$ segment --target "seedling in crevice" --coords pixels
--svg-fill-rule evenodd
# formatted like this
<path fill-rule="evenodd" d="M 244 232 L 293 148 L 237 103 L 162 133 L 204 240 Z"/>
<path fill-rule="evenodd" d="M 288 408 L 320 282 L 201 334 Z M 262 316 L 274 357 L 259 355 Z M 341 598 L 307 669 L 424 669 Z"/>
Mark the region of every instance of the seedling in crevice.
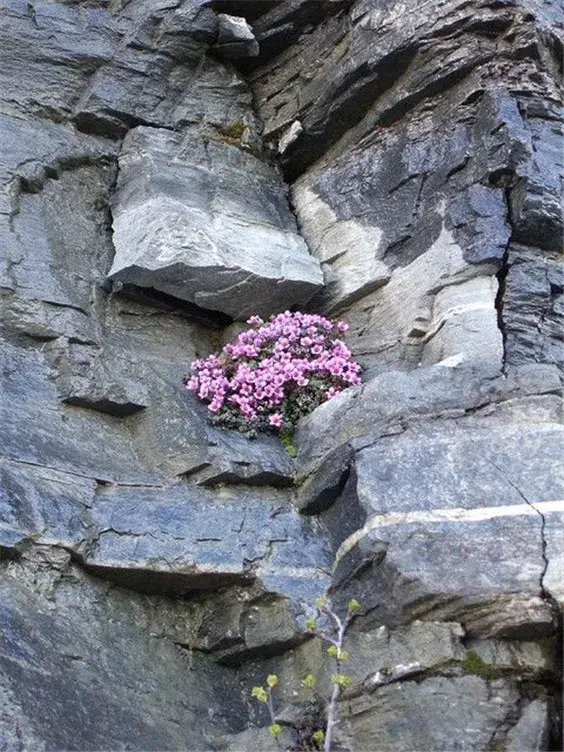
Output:
<path fill-rule="evenodd" d="M 324 642 L 329 643 L 327 654 L 336 662 L 336 672 L 331 675 L 332 690 L 325 712 L 326 720 L 325 729 L 312 729 L 306 742 L 306 746 L 292 747 L 303 751 L 321 749 L 325 752 L 330 752 L 334 737 L 334 731 L 339 722 L 338 713 L 338 703 L 342 690 L 352 684 L 352 678 L 344 673 L 342 664 L 349 660 L 349 653 L 343 648 L 346 632 L 353 618 L 360 609 L 360 604 L 354 599 L 349 602 L 346 614 L 342 618 L 334 611 L 328 599 L 320 597 L 315 603 L 316 617 L 307 620 L 305 624 L 307 630 L 317 633 Z M 278 677 L 270 674 L 266 681 L 266 687 L 256 686 L 252 689 L 252 697 L 267 704 L 271 721 L 270 732 L 277 741 L 282 730 L 277 720 L 273 702 L 273 690 L 278 683 Z M 308 674 L 302 681 L 302 685 L 314 693 L 317 683 L 314 675 Z M 319 628 L 318 621 L 325 616 L 325 624 Z"/>

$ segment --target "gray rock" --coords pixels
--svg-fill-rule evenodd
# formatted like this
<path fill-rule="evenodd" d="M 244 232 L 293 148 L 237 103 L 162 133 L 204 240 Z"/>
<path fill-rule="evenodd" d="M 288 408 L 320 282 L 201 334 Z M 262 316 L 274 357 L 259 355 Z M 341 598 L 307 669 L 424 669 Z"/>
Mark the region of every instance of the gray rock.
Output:
<path fill-rule="evenodd" d="M 235 586 L 216 593 L 201 595 L 188 605 L 186 621 L 191 627 L 177 630 L 174 640 L 190 647 L 211 654 L 214 659 L 223 664 L 234 665 L 244 664 L 251 659 L 283 654 L 308 638 L 300 621 L 300 606 L 290 599 L 264 592 L 257 584 L 245 587 Z"/>
<path fill-rule="evenodd" d="M 293 199 L 301 229 L 324 271 L 325 286 L 313 300 L 317 308 L 329 312 L 348 310 L 351 348 L 371 374 L 448 360 L 501 363 L 503 342 L 497 326 L 503 299 L 494 276 L 504 262 L 508 239 L 554 251 L 563 231 L 557 206 L 563 170 L 560 154 L 556 154 L 561 118 L 552 49 L 562 21 L 561 9 L 544 10 L 523 0 L 508 7 L 482 2 L 471 19 L 458 1 L 440 5 L 431 20 L 422 12 L 403 24 L 405 9 L 357 3 L 351 12 L 311 19 L 312 29 L 251 78 L 268 143 L 276 150 L 295 122 L 301 129 L 280 155 L 286 174 L 294 180 Z M 523 87 L 514 86 L 499 58 L 499 47 L 488 49 L 494 38 L 507 48 L 503 58 L 512 60 Z M 275 10 L 260 19 L 265 35 L 278 33 Z M 522 337 L 534 341 L 536 331 L 530 320 Z M 483 26 L 493 33 L 486 43 L 476 30 Z M 480 278 L 464 291 L 454 288 L 473 277 Z M 504 35 L 509 26 L 516 31 L 510 42 Z"/>
<path fill-rule="evenodd" d="M 520 694 L 506 682 L 497 682 L 492 685 L 477 677 L 469 676 L 455 679 L 441 678 L 430 678 L 420 684 L 413 682 L 394 684 L 383 688 L 371 695 L 365 695 L 350 702 L 346 710 L 346 714 L 356 749 L 360 752 L 368 752 L 373 749 L 406 751 L 421 748 L 446 751 L 455 748 L 467 750 L 477 750 L 486 748 L 495 731 L 518 706 Z"/>
<path fill-rule="evenodd" d="M 412 676 L 431 671 L 437 671 L 463 659 L 465 652 L 461 639 L 466 634 L 459 624 L 423 622 L 416 620 L 407 628 L 390 631 L 384 626 L 368 632 L 349 631 L 346 640 L 346 650 L 351 655 L 345 671 L 356 679 L 346 696 L 351 696 L 376 690 L 377 674 L 387 675 L 394 667 L 413 666 Z M 333 666 L 328 666 L 326 671 L 331 671 Z"/>
<path fill-rule="evenodd" d="M 62 401 L 68 404 L 89 408 L 112 415 L 127 416 L 145 408 L 150 404 L 149 386 L 129 377 L 124 373 L 129 366 L 129 362 L 121 369 L 117 366 L 124 353 L 104 349 L 103 353 L 91 346 L 71 343 L 66 343 L 62 346 L 56 346 L 48 352 L 52 357 L 52 364 L 57 373 L 57 384 Z"/>
<path fill-rule="evenodd" d="M 462 663 L 462 670 L 467 672 L 470 670 L 476 674 L 485 671 L 492 677 L 509 676 L 516 673 L 524 679 L 532 679 L 540 683 L 552 676 L 556 667 L 552 661 L 550 641 L 544 643 L 527 641 L 487 640 L 476 640 L 466 639 L 465 644 L 467 652 Z"/>
<path fill-rule="evenodd" d="M 349 0 L 328 0 L 324 2 L 321 14 L 319 0 L 286 0 L 283 4 L 273 0 L 262 0 L 259 10 L 259 17 L 253 21 L 253 31 L 260 45 L 260 53 L 258 59 L 246 61 L 245 69 L 254 69 L 259 64 L 263 64 L 281 52 L 293 42 L 297 40 L 301 32 L 311 30 L 312 26 L 330 17 L 351 4 Z M 245 6 L 245 12 L 249 14 L 253 11 Z"/>
<path fill-rule="evenodd" d="M 357 503 L 367 518 L 362 528 L 348 535 L 345 529 L 337 555 L 337 581 L 340 587 L 352 587 L 358 599 L 384 622 L 394 624 L 406 614 L 460 621 L 469 632 L 480 635 L 532 635 L 552 629 L 552 612 L 543 602 L 545 569 L 544 529 L 547 516 L 561 522 L 564 516 L 561 499 L 564 480 L 560 468 L 562 427 L 549 424 L 530 427 L 522 425 L 483 429 L 466 427 L 451 432 L 445 427 L 423 427 L 418 433 L 379 439 L 374 446 L 357 452 L 355 469 L 341 503 L 344 513 L 355 514 L 350 505 Z M 371 570 L 369 591 L 359 586 L 365 575 L 358 575 L 351 586 L 351 576 L 365 561 Z M 337 511 L 327 516 L 332 535 L 339 535 L 341 527 L 333 522 Z"/>
<path fill-rule="evenodd" d="M 305 130 L 291 152 L 284 155 L 284 161 L 292 177 L 328 151 L 329 147 L 343 137 L 373 136 L 375 128 L 394 126 L 407 112 L 417 128 L 421 124 L 413 116 L 413 110 L 421 101 L 454 89 L 475 71 L 486 78 L 486 86 L 493 90 L 507 87 L 506 67 L 490 63 L 495 54 L 499 58 L 500 46 L 517 69 L 535 70 L 535 57 L 551 45 L 551 33 L 556 37 L 563 24 L 561 7 L 533 5 L 538 16 L 526 12 L 532 4 L 527 0 L 504 7 L 483 1 L 471 17 L 461 1 L 439 5 L 431 19 L 423 9 L 375 5 L 368 0 L 354 4 L 350 12 L 331 17 L 331 10 L 340 10 L 339 3 L 332 3 L 329 10 L 321 17 L 313 12 L 309 20 L 313 27 L 294 44 L 255 74 L 252 80 L 260 113 L 264 120 L 266 135 L 274 140 L 284 128 L 298 118 Z M 257 37 L 265 49 L 265 36 L 276 29 L 275 15 L 282 16 L 300 6 L 314 5 L 302 2 L 290 4 L 290 8 L 266 14 L 256 27 Z M 556 71 L 547 60 L 547 78 L 531 84 L 530 89 L 536 94 L 541 87 L 550 87 Z M 486 40 L 477 32 L 485 26 L 492 32 Z M 515 23 L 515 35 L 509 39 L 504 32 Z M 543 34 L 535 37 L 536 26 L 543 27 Z M 288 25 L 280 28 L 287 34 Z M 372 44 L 376 36 L 380 44 Z"/>
<path fill-rule="evenodd" d="M 559 466 L 559 460 L 564 434 L 562 425 L 549 423 L 532 426 L 524 424 L 482 428 L 475 425 L 453 430 L 446 424 L 440 426 L 425 425 L 396 437 L 382 437 L 373 446 L 357 452 L 355 463 L 359 501 L 372 515 L 407 515 L 425 510 L 470 509 L 532 504 L 559 499 L 564 486 L 564 469 Z"/>
<path fill-rule="evenodd" d="M 93 417 L 92 411 L 61 405 L 56 385 L 51 381 L 53 373 L 43 352 L 34 346 L 15 346 L 4 339 L 2 343 L 3 383 L 3 399 L 0 405 L 0 418 L 2 425 L 1 455 L 23 463 L 53 469 L 106 482 L 152 483 L 158 475 L 141 463 L 129 430 L 121 423 L 121 418 L 99 414 Z"/>
<path fill-rule="evenodd" d="M 13 556 L 24 550 L 39 537 L 45 544 L 76 550 L 87 537 L 90 526 L 90 512 L 97 486 L 95 480 L 71 475 L 56 470 L 31 466 L 16 461 L 2 460 L 0 466 L 2 482 L 0 492 L 0 546 L 6 555 Z"/>
<path fill-rule="evenodd" d="M 422 7 L 362 0 L 203 3 L 199 0 L 5 0 L 0 31 L 0 304 L 1 308 L 0 613 L 0 746 L 15 752 L 56 749 L 267 749 L 269 713 L 249 692 L 272 672 L 279 676 L 274 709 L 284 723 L 323 726 L 321 705 L 314 719 L 304 675 L 314 673 L 326 698 L 334 669 L 321 639 L 303 631 L 314 600 L 328 587 L 339 614 L 352 596 L 363 604 L 346 637 L 354 681 L 343 701 L 338 749 L 540 749 L 557 745 L 555 615 L 564 601 L 562 543 L 564 519 L 559 490 L 562 350 L 559 179 L 562 167 L 558 80 L 564 25 L 561 4 L 530 0 L 441 0 Z M 273 435 L 253 440 L 208 426 L 205 409 L 181 384 L 190 362 L 225 344 L 243 325 L 227 318 L 303 305 L 347 318 L 349 344 L 365 369 L 365 386 L 347 390 L 300 422 L 295 463 Z M 137 278 L 106 280 L 113 260 L 112 218 L 119 257 L 152 259 L 163 250 L 195 255 L 198 265 L 155 271 L 149 262 Z M 267 163 L 270 150 L 289 179 L 298 230 L 280 173 Z M 253 28 L 217 15 L 215 8 L 246 19 Z M 210 240 L 219 248 L 220 264 L 205 253 Z"/>
<path fill-rule="evenodd" d="M 503 307 L 503 320 L 506 336 L 507 362 L 515 364 L 521 364 L 527 362 L 540 362 L 553 363 L 564 369 L 564 337 L 563 332 L 564 302 L 564 265 L 561 258 L 544 254 L 522 246 L 512 245 L 508 259 L 508 272 L 506 277 Z"/>
<path fill-rule="evenodd" d="M 125 140 L 120 160 L 120 173 L 113 211 L 116 254 L 109 276 L 113 279 L 154 288 L 209 309 L 222 311 L 239 320 L 254 314 L 265 315 L 308 300 L 322 282 L 317 263 L 309 256 L 303 239 L 297 234 L 282 185 L 273 169 L 250 154 L 219 140 L 204 140 L 196 130 L 181 136 L 161 130 L 137 128 Z"/>
<path fill-rule="evenodd" d="M 0 117 L 0 129 L 5 146 L 0 166 L 0 224 L 4 239 L 0 266 L 3 289 L 17 294 L 15 298 L 4 291 L 2 304 L 6 311 L 5 326 L 31 332 L 33 336 L 48 339 L 64 334 L 84 342 L 97 342 L 97 326 L 87 318 L 97 299 L 97 284 L 105 277 L 112 253 L 112 245 L 107 233 L 107 198 L 115 176 L 115 145 L 108 141 L 78 134 L 70 127 L 46 123 L 43 128 L 39 124 L 10 117 Z"/>
<path fill-rule="evenodd" d="M 3 550 L 13 556 L 34 541 L 66 548 L 92 572 L 145 592 L 185 593 L 195 590 L 215 589 L 233 584 L 251 584 L 257 579 L 264 590 L 300 602 L 313 601 L 328 585 L 329 551 L 314 522 L 301 518 L 291 510 L 287 495 L 274 491 L 218 488 L 213 491 L 181 483 L 173 486 L 104 484 L 47 468 L 31 467 L 21 462 L 6 462 L 3 467 L 4 485 L 0 499 L 1 543 Z M 253 635 L 244 639 L 249 649 L 268 643 L 267 634 L 259 619 Z M 268 621 L 289 621 L 283 611 Z M 279 626 L 286 636 L 280 641 L 291 641 L 295 631 L 288 637 L 286 627 Z M 252 633 L 250 614 L 246 631 Z"/>
<path fill-rule="evenodd" d="M 113 14 L 101 9 L 81 8 L 59 3 L 37 2 L 31 14 L 20 0 L 9 0 L 1 41 L 2 57 L 2 109 L 9 114 L 29 113 L 58 121 L 74 120 L 81 130 L 116 137 L 123 136 L 131 125 L 140 123 L 168 127 L 177 127 L 187 122 L 207 121 L 221 125 L 249 114 L 251 99 L 248 88 L 232 68 L 204 56 L 216 39 L 220 30 L 217 16 L 199 0 L 176 3 L 160 2 L 130 2 L 121 13 Z"/>
<path fill-rule="evenodd" d="M 214 44 L 214 52 L 222 57 L 229 59 L 234 59 L 250 57 L 256 57 L 259 53 L 259 45 L 254 35 L 251 27 L 243 17 L 221 13 L 217 16 L 219 25 L 217 38 Z"/>
<path fill-rule="evenodd" d="M 357 447 L 373 442 L 369 436 L 378 437 L 400 433 L 411 423 L 439 416 L 446 418 L 462 417 L 481 407 L 532 394 L 560 394 L 561 382 L 556 366 L 531 364 L 508 370 L 507 377 L 496 376 L 486 369 L 447 366 L 439 364 L 405 373 L 397 371 L 387 372 L 367 381 L 363 386 L 350 388 L 321 406 L 300 421 L 295 438 L 295 443 L 298 449 L 298 477 L 303 480 L 316 469 L 328 454 L 354 440 Z"/>
<path fill-rule="evenodd" d="M 564 601 L 564 554 L 562 548 L 562 542 L 564 534 L 564 515 L 562 511 L 552 510 L 548 507 L 542 509 L 537 507 L 543 516 L 543 531 L 545 570 L 542 580 L 543 587 L 545 594 L 551 601 L 556 608 L 562 608 Z"/>
<path fill-rule="evenodd" d="M 509 752 L 533 752 L 546 749 L 548 744 L 549 728 L 548 711 L 546 701 L 537 699 L 527 705 L 516 724 L 507 733 L 505 741 L 505 749 Z"/>
<path fill-rule="evenodd" d="M 19 562 L 4 565 L 0 579 L 0 622 L 4 637 L 0 658 L 0 713 L 3 745 L 9 750 L 34 749 L 116 749 L 209 748 L 209 736 L 244 729 L 247 715 L 234 675 L 200 654 L 191 658 L 173 642 L 150 633 L 151 608 L 147 598 L 125 590 L 109 588 L 70 565 L 64 552 L 38 549 Z"/>

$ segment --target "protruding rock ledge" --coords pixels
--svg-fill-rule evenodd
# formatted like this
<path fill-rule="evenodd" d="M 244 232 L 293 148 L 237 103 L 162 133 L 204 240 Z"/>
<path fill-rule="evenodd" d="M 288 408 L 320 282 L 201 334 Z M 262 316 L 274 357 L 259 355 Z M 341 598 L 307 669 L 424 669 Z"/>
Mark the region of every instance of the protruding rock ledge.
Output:
<path fill-rule="evenodd" d="M 153 288 L 208 309 L 221 311 L 236 319 L 244 319 L 253 314 L 266 315 L 297 304 L 304 304 L 324 282 L 318 262 L 309 255 L 305 242 L 298 232 L 288 205 L 284 184 L 273 168 L 241 148 L 244 124 L 234 123 L 232 129 L 203 134 L 195 128 L 182 135 L 153 128 L 138 127 L 126 137 L 121 155 L 118 188 L 113 208 L 116 255 L 109 276 L 120 281 Z"/>

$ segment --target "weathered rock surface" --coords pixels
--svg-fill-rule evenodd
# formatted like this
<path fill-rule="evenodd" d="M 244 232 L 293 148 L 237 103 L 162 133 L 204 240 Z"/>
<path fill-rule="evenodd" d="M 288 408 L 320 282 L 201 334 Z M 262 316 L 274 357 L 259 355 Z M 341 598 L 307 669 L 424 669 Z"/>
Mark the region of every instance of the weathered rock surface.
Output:
<path fill-rule="evenodd" d="M 109 274 L 112 279 L 154 288 L 207 309 L 218 310 L 242 321 L 254 314 L 265 315 L 308 300 L 320 285 L 322 278 L 318 265 L 309 255 L 304 240 L 298 235 L 280 179 L 272 167 L 232 144 L 228 129 L 208 136 L 196 130 L 189 130 L 180 135 L 158 129 L 136 128 L 125 138 L 119 162 L 120 171 L 113 209 L 116 256 Z"/>
<path fill-rule="evenodd" d="M 12 752 L 64 749 L 270 749 L 268 710 L 249 695 L 272 672 L 279 676 L 275 702 L 286 744 L 324 724 L 322 702 L 315 711 L 301 679 L 312 672 L 325 699 L 335 670 L 320 639 L 304 629 L 315 599 L 326 587 L 339 613 L 353 596 L 362 603 L 346 637 L 352 683 L 340 704 L 339 750 L 542 750 L 559 748 L 561 736 L 559 637 L 564 599 L 562 421 L 561 112 L 562 6 L 538 0 L 437 0 L 416 7 L 396 0 L 297 0 L 260 2 L 179 0 L 5 0 L 0 11 L 0 362 L 0 599 L 0 748 Z M 190 361 L 220 347 L 241 328 L 240 319 L 307 303 L 310 309 L 340 316 L 350 324 L 348 343 L 365 368 L 363 386 L 347 390 L 303 419 L 293 440 L 299 455 L 293 461 L 273 435 L 253 440 L 209 427 L 204 410 L 181 385 Z"/>
<path fill-rule="evenodd" d="M 552 629 L 553 611 L 544 601 L 545 533 L 554 523 L 560 531 L 564 514 L 564 507 L 560 498 L 564 482 L 559 465 L 563 442 L 562 427 L 551 424 L 480 429 L 463 426 L 450 432 L 446 425 L 382 439 L 373 447 L 357 452 L 354 475 L 349 482 L 367 521 L 341 544 L 337 556 L 337 577 L 343 580 L 363 560 L 375 563 L 377 584 L 370 578 L 370 590 L 359 597 L 368 609 L 376 608 L 379 620 L 392 623 L 403 614 L 420 616 L 440 612 L 442 617 L 461 622 L 470 633 L 485 637 L 494 635 L 511 636 Z M 397 599 L 403 602 L 395 612 Z"/>
<path fill-rule="evenodd" d="M 0 580 L 0 616 L 3 638 L 0 650 L 0 738 L 4 749 L 118 749 L 209 748 L 211 738 L 222 731 L 245 726 L 246 710 L 235 678 L 218 669 L 210 659 L 200 654 L 192 657 L 172 642 L 158 636 L 159 619 L 143 596 L 90 579 L 70 563 L 67 553 L 39 547 L 21 560 L 2 565 Z M 196 722 L 195 707 L 207 709 Z M 171 619 L 172 613 L 162 610 L 160 618 Z"/>

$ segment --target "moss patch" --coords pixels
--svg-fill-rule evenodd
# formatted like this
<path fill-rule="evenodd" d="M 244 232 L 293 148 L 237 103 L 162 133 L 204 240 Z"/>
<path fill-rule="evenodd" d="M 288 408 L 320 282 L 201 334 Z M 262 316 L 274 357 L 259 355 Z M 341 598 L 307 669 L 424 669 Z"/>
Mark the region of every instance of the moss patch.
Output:
<path fill-rule="evenodd" d="M 285 450 L 289 455 L 290 457 L 295 458 L 297 457 L 298 451 L 292 442 L 292 438 L 291 434 L 283 433 L 280 437 L 282 444 Z"/>
<path fill-rule="evenodd" d="M 503 673 L 500 669 L 490 664 L 485 663 L 475 651 L 468 651 L 464 659 L 460 662 L 460 666 L 465 674 L 474 675 L 489 681 L 500 677 Z"/>
<path fill-rule="evenodd" d="M 213 125 L 212 129 L 206 129 L 205 137 L 209 140 L 219 141 L 218 142 L 237 147 L 241 147 L 243 143 L 243 138 L 246 128 L 246 126 L 244 122 L 240 120 L 235 120 L 223 126 Z"/>

